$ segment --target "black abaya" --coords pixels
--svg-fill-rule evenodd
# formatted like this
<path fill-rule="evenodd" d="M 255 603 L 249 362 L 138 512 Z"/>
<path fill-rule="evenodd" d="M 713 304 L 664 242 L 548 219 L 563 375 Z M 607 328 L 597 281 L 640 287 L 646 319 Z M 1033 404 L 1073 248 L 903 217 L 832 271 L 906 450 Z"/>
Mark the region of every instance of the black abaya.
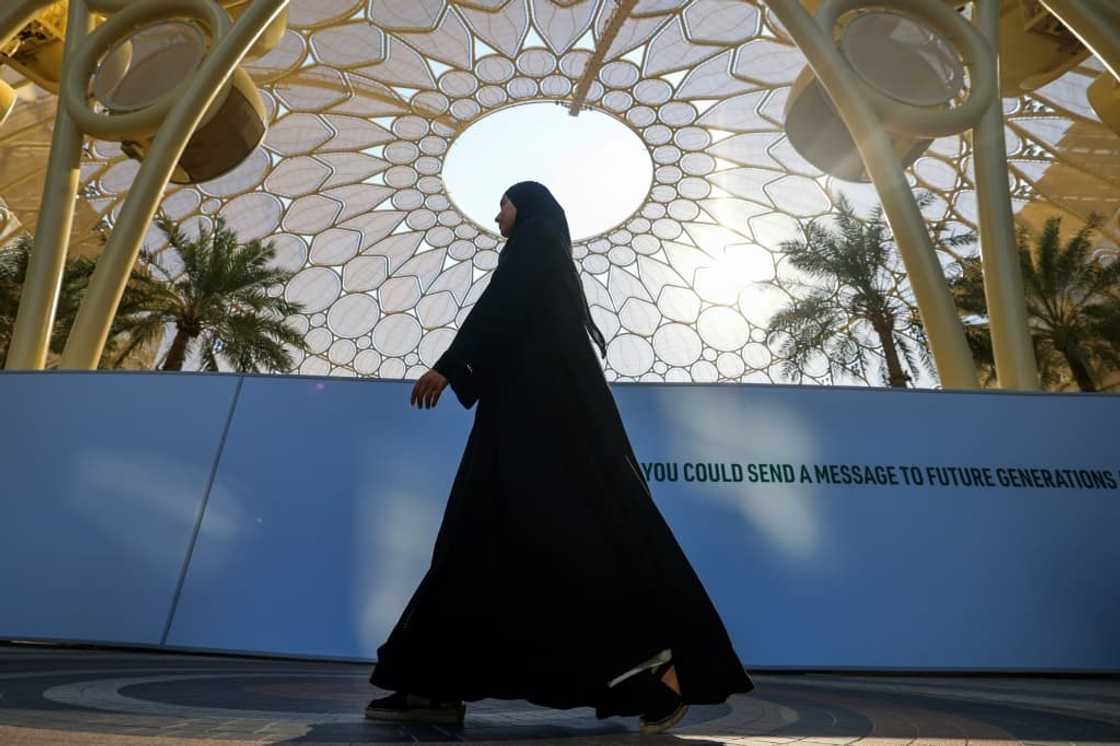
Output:
<path fill-rule="evenodd" d="M 555 708 L 594 706 L 599 716 L 640 714 L 639 703 L 620 701 L 606 682 L 669 647 L 685 703 L 717 703 L 753 688 L 712 603 L 650 495 L 586 330 L 590 324 L 561 213 L 524 210 L 515 197 L 519 218 L 492 279 L 434 369 L 445 375 L 461 404 L 477 411 L 435 543 L 431 566 L 378 655 L 370 683 L 382 688 L 447 700 L 520 699 Z"/>

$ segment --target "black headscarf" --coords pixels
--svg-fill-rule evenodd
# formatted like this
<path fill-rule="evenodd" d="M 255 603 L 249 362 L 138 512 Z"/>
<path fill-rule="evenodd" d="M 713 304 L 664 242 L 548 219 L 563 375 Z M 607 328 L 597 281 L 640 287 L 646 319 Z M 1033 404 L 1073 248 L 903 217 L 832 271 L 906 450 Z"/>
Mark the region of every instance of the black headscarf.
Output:
<path fill-rule="evenodd" d="M 526 181 L 512 185 L 504 195 L 516 206 L 517 214 L 511 235 L 499 257 L 499 265 L 511 249 L 524 250 L 529 246 L 520 246 L 519 238 L 528 238 L 528 234 L 519 236 L 531 223 L 558 233 L 570 260 L 572 247 L 569 229 L 564 210 L 547 188 L 538 182 Z M 602 357 L 606 358 L 606 344 L 604 336 L 593 320 L 583 286 L 573 262 L 567 260 L 565 264 L 571 271 L 582 300 L 582 314 L 584 326 L 600 351 Z"/>

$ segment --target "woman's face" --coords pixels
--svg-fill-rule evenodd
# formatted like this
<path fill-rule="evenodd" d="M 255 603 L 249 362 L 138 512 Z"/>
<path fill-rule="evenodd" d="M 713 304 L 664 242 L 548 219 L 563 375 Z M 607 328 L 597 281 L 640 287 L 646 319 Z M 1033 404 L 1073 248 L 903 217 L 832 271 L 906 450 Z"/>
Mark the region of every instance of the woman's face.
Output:
<path fill-rule="evenodd" d="M 517 210 L 515 205 L 504 194 L 500 203 L 500 210 L 494 220 L 498 224 L 500 233 L 503 237 L 508 238 L 511 234 L 516 218 Z"/>

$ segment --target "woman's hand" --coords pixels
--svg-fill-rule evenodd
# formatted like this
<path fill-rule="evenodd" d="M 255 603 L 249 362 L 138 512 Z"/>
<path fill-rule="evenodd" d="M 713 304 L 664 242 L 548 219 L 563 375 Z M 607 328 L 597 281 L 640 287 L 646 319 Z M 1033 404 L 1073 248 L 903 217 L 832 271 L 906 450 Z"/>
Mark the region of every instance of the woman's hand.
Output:
<path fill-rule="evenodd" d="M 431 408 L 437 404 L 442 391 L 448 384 L 448 379 L 434 369 L 427 372 L 417 380 L 411 393 L 410 406 L 417 406 L 421 408 Z"/>

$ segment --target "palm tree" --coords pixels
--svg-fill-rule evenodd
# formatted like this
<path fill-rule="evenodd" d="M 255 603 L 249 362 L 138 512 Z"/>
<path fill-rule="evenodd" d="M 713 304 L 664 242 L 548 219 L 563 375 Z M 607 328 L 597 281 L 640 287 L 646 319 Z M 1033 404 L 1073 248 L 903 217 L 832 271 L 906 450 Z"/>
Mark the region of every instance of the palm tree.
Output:
<path fill-rule="evenodd" d="M 271 266 L 276 254 L 273 245 L 255 240 L 242 244 L 220 217 L 212 231 L 204 230 L 192 241 L 168 218 L 162 214 L 155 220 L 183 261 L 183 273 L 174 279 L 155 264 L 147 252 L 144 257 L 152 268 L 164 277 L 144 277 L 136 282 L 136 304 L 144 313 L 130 314 L 124 329 L 131 335 L 128 345 L 118 354 L 126 357 L 134 348 L 158 338 L 166 327 L 173 324 L 176 333 L 161 369 L 178 371 L 195 348 L 200 350 L 204 370 L 217 371 L 219 355 L 240 373 L 290 369 L 293 362 L 284 345 L 307 352 L 302 336 L 285 323 L 285 317 L 302 311 L 302 305 L 268 294 L 271 287 L 289 282 L 292 272 Z"/>
<path fill-rule="evenodd" d="M 30 238 L 21 236 L 0 250 L 0 359 L 5 359 L 10 343 L 30 254 Z"/>
<path fill-rule="evenodd" d="M 901 270 L 881 208 L 877 207 L 862 221 L 844 196 L 837 199 L 834 229 L 814 221 L 805 228 L 805 241 L 786 241 L 780 245 L 792 266 L 816 281 L 810 285 L 784 280 L 774 282 L 784 289 L 792 285 L 804 293 L 791 295 L 791 301 L 771 318 L 768 331 L 786 334 L 778 352 L 785 358 L 781 370 L 786 379 L 801 381 L 811 360 L 822 354 L 828 362 L 831 379 L 847 374 L 867 381 L 874 360 L 880 356 L 886 369 L 878 368 L 882 381 L 891 387 L 904 388 L 916 377 L 920 368 L 934 374 L 920 317 L 905 288 L 905 273 Z M 975 241 L 971 234 L 941 237 L 942 227 L 935 226 L 936 243 L 943 248 L 961 246 Z M 923 206 L 932 198 L 927 194 L 918 201 Z"/>
<path fill-rule="evenodd" d="M 26 233 L 18 236 L 0 250 L 0 363 L 5 359 L 9 348 L 32 250 L 34 238 Z M 60 355 L 70 332 L 96 263 L 87 258 L 74 258 L 66 261 L 60 287 L 54 322 L 48 349 L 53 353 Z M 111 328 L 102 361 L 106 366 L 124 341 L 126 327 L 139 305 L 135 284 L 140 276 L 135 271 L 122 299 L 121 308 Z"/>
<path fill-rule="evenodd" d="M 1025 294 L 1029 328 L 1043 385 L 1055 388 L 1071 377 L 1081 391 L 1097 391 L 1100 372 L 1120 369 L 1120 261 L 1105 265 L 1093 256 L 1092 236 L 1102 221 L 1095 215 L 1063 246 L 1060 235 L 1061 217 L 1048 218 L 1032 247 L 1028 233 L 1020 231 L 1018 250 Z M 966 318 L 966 332 L 977 361 L 990 377 L 994 375 L 994 361 L 989 333 L 981 264 L 979 258 L 963 259 L 949 284 L 959 308 Z"/>

